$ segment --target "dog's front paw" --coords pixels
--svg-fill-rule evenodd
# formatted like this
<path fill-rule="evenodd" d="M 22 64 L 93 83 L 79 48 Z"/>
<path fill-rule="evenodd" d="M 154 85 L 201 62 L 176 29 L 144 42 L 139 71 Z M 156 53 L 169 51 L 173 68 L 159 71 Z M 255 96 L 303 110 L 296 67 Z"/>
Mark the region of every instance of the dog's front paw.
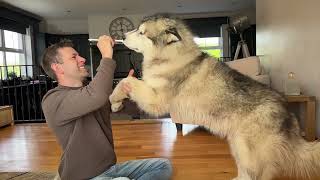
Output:
<path fill-rule="evenodd" d="M 120 91 L 114 91 L 109 97 L 110 102 L 111 104 L 111 108 L 112 112 L 117 112 L 119 111 L 123 108 L 122 99 L 123 98 L 119 97 L 119 93 L 116 93 Z"/>
<path fill-rule="evenodd" d="M 118 112 L 119 111 L 124 107 L 122 102 L 119 102 L 111 104 L 111 108 L 112 112 Z"/>
<path fill-rule="evenodd" d="M 128 97 L 127 96 L 127 95 L 118 89 L 115 89 L 111 95 L 109 97 L 109 102 L 110 100 L 111 104 L 114 104 L 120 102 Z"/>

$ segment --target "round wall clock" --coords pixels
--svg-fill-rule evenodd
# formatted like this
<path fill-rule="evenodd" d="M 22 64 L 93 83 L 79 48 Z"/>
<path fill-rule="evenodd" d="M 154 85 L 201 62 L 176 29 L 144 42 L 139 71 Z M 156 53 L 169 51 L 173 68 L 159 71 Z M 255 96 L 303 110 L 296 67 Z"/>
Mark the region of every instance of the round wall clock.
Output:
<path fill-rule="evenodd" d="M 111 37 L 115 39 L 124 39 L 125 37 L 124 33 L 134 30 L 134 24 L 128 18 L 124 17 L 118 17 L 111 22 L 109 26 L 109 32 Z"/>

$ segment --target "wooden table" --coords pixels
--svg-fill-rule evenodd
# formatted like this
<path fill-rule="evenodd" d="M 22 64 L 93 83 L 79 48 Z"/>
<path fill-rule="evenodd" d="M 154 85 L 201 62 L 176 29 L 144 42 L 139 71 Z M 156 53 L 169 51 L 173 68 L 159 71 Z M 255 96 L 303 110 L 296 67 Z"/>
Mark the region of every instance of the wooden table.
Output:
<path fill-rule="evenodd" d="M 292 95 L 288 96 L 286 96 L 289 103 L 302 103 L 305 107 L 304 121 L 305 127 L 304 125 L 305 136 L 306 140 L 310 141 L 314 141 L 316 137 L 316 100 L 315 96 L 297 95 L 294 96 Z"/>

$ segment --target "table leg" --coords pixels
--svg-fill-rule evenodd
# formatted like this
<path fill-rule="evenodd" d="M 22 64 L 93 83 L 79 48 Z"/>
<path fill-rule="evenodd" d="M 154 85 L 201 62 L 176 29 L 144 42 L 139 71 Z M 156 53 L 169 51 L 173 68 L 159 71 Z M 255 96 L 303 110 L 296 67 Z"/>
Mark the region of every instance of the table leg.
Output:
<path fill-rule="evenodd" d="M 305 126 L 306 140 L 309 141 L 314 141 L 315 139 L 316 123 L 315 110 L 316 112 L 315 105 L 315 101 L 308 101 L 306 102 L 305 117 Z"/>

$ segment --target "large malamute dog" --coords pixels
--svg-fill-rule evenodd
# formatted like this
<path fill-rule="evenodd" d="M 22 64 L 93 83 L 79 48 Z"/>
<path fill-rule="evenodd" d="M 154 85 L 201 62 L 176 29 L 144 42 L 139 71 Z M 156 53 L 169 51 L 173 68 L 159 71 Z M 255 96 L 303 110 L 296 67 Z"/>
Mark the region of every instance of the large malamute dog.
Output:
<path fill-rule="evenodd" d="M 278 173 L 306 178 L 320 173 L 320 143 L 308 143 L 300 136 L 298 124 L 296 118 L 287 111 L 284 97 L 271 89 L 230 68 L 226 65 L 202 53 L 193 40 L 193 35 L 180 20 L 163 17 L 153 16 L 145 19 L 137 30 L 127 33 L 124 43 L 127 47 L 144 55 L 143 66 L 143 76 L 142 80 L 131 77 L 122 80 L 116 88 L 110 98 L 113 111 L 117 111 L 121 108 L 123 99 L 128 98 L 122 91 L 120 86 L 124 82 L 128 82 L 131 86 L 130 98 L 137 103 L 140 108 L 150 114 L 159 116 L 169 113 L 176 115 L 173 121 L 178 123 L 197 124 L 205 127 L 215 134 L 227 139 L 238 168 L 238 176 L 235 180 L 270 180 Z"/>

